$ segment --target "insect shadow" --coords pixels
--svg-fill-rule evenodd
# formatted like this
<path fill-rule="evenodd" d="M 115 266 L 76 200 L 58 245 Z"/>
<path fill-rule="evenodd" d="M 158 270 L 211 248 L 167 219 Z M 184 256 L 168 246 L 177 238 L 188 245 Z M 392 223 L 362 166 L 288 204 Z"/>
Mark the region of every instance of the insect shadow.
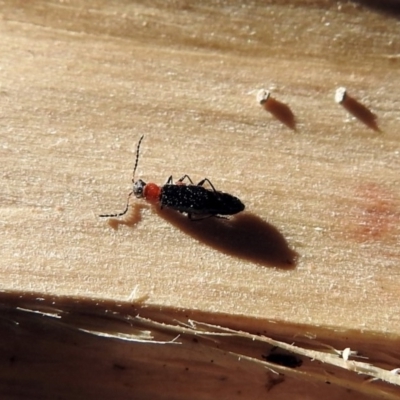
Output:
<path fill-rule="evenodd" d="M 265 266 L 273 266 L 285 269 L 291 269 L 295 268 L 299 254 L 291 249 L 284 237 L 277 228 L 266 222 L 256 215 L 249 212 L 243 212 L 228 219 L 218 218 L 209 218 L 198 221 L 191 221 L 184 215 L 172 210 L 155 208 L 155 212 L 161 217 L 188 235 L 205 244 L 221 252 Z"/>
<path fill-rule="evenodd" d="M 296 119 L 290 107 L 286 104 L 282 102 L 277 100 L 271 96 L 270 92 L 263 89 L 256 95 L 261 106 L 278 120 L 292 130 L 296 131 Z"/>
<path fill-rule="evenodd" d="M 343 102 L 340 103 L 344 109 L 364 124 L 371 129 L 375 131 L 380 132 L 377 122 L 377 116 L 369 108 L 353 97 L 347 94 Z"/>
<path fill-rule="evenodd" d="M 250 212 L 243 212 L 228 219 L 222 218 L 209 218 L 193 221 L 188 219 L 186 215 L 170 209 L 163 209 L 143 203 L 133 203 L 129 208 L 126 219 L 110 218 L 107 223 L 114 229 L 118 229 L 119 225 L 136 226 L 142 219 L 141 210 L 150 208 L 160 217 L 186 234 L 203 243 L 221 252 L 265 266 L 273 266 L 284 269 L 295 269 L 299 254 L 290 248 L 284 237 L 277 228 Z"/>

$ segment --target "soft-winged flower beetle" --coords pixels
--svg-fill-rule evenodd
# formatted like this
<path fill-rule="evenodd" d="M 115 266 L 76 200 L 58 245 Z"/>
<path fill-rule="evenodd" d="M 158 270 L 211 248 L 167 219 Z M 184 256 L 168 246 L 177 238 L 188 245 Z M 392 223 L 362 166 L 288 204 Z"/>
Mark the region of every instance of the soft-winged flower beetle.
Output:
<path fill-rule="evenodd" d="M 138 198 L 142 198 L 152 204 L 159 204 L 161 209 L 165 208 L 169 208 L 188 215 L 189 219 L 196 220 L 212 217 L 222 217 L 236 214 L 244 210 L 245 206 L 238 198 L 225 192 L 217 191 L 209 179 L 205 178 L 195 185 L 189 176 L 185 175 L 174 183 L 171 175 L 165 184 L 162 187 L 154 183 L 146 183 L 141 179 L 135 180 L 135 173 L 138 165 L 140 145 L 144 137 L 143 135 L 138 142 L 132 182 L 133 186 L 132 192 L 128 196 L 128 201 L 125 209 L 122 213 L 101 215 L 99 217 L 120 217 L 127 213 L 129 206 L 129 201 L 131 194 Z M 205 182 L 209 184 L 210 189 L 204 187 Z M 189 183 L 185 184 L 186 179 Z"/>

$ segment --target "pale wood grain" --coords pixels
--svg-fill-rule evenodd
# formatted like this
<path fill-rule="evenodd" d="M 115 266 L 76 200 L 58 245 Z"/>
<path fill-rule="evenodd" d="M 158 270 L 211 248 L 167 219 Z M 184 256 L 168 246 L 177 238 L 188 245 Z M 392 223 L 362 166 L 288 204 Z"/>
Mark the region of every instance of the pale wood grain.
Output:
<path fill-rule="evenodd" d="M 199 7 L 186 2 L 148 4 L 144 2 L 2 1 L 0 27 L 0 114 L 2 176 L 0 245 L 3 292 L 35 292 L 45 297 L 52 295 L 130 302 L 133 297 L 147 296 L 147 305 L 200 312 L 204 320 L 217 319 L 216 323 L 254 332 L 274 326 L 273 333 L 286 332 L 288 338 L 300 331 L 316 332 L 341 344 L 344 334 L 334 335 L 335 330 L 352 333 L 353 343 L 367 346 L 374 333 L 388 340 L 381 349 L 389 348 L 400 332 L 399 288 L 399 229 L 400 211 L 399 164 L 400 23 L 396 6 L 377 9 L 359 3 L 311 2 L 254 2 L 250 4 L 203 2 Z M 230 221 L 207 221 L 195 225 L 182 217 L 143 207 L 141 220 L 133 227 L 121 226 L 114 232 L 97 214 L 122 211 L 129 191 L 137 141 L 145 133 L 137 176 L 162 184 L 172 174 L 176 179 L 187 172 L 195 181 L 208 177 L 218 189 L 237 195 L 246 205 L 246 214 Z M 377 115 L 377 132 L 351 116 L 333 100 L 338 86 L 346 86 L 351 96 Z M 297 121 L 292 130 L 255 102 L 258 89 L 271 89 L 274 99 L 288 106 Z M 245 249 L 261 238 L 267 242 L 259 258 L 252 258 Z M 215 228 L 224 233 L 224 244 L 215 235 Z"/>

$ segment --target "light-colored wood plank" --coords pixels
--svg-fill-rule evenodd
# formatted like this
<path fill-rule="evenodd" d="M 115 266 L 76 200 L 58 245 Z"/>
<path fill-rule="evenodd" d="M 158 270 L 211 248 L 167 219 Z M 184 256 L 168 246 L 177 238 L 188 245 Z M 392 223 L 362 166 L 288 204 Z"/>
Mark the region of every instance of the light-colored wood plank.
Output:
<path fill-rule="evenodd" d="M 400 213 L 399 160 L 400 25 L 397 4 L 377 2 L 365 7 L 362 2 L 254 2 L 250 4 L 207 2 L 196 5 L 189 2 L 152 3 L 124 1 L 118 2 L 38 1 L 25 2 L 1 1 L 0 90 L 2 183 L 0 237 L 3 292 L 37 292 L 41 298 L 54 295 L 90 299 L 111 299 L 122 304 L 145 295 L 148 307 L 167 307 L 201 314 L 205 320 L 251 332 L 267 329 L 275 335 L 285 331 L 289 342 L 299 330 L 321 334 L 324 339 L 343 344 L 344 331 L 351 336 L 350 346 L 368 347 L 373 334 L 386 341 L 379 353 L 398 340 L 400 325 L 398 294 Z M 122 211 L 130 188 L 137 141 L 144 134 L 137 177 L 162 184 L 171 174 L 177 178 L 187 173 L 196 181 L 208 177 L 218 189 L 238 196 L 246 205 L 246 212 L 230 220 L 209 220 L 193 223 L 183 216 L 143 206 L 139 223 L 114 230 L 97 214 Z M 342 85 L 355 100 L 377 115 L 376 131 L 334 101 L 335 90 Z M 271 90 L 273 98 L 287 107 L 295 116 L 295 130 L 262 108 L 255 99 L 260 88 Z M 385 367 L 396 366 L 397 352 Z"/>

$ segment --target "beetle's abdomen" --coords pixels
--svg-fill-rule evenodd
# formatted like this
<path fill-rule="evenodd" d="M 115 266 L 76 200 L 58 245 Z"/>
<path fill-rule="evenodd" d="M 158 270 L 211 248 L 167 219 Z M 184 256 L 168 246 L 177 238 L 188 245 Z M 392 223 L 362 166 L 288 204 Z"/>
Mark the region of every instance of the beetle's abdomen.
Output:
<path fill-rule="evenodd" d="M 160 203 L 161 207 L 167 207 L 182 212 L 190 214 L 215 215 L 232 215 L 244 210 L 245 206 L 238 198 L 227 193 L 207 189 L 201 186 L 191 185 L 170 185 L 166 184 L 161 188 Z"/>

